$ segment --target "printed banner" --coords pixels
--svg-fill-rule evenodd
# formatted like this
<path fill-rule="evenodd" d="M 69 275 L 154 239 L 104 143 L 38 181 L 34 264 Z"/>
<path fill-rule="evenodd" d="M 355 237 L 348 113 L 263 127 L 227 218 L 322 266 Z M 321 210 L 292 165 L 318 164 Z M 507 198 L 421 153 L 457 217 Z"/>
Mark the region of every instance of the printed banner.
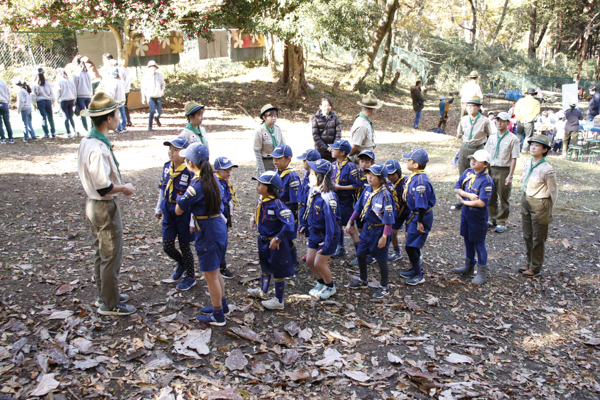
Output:
<path fill-rule="evenodd" d="M 137 57 L 154 56 L 176 54 L 183 53 L 184 49 L 183 36 L 181 31 L 171 31 L 171 36 L 164 38 L 156 38 L 149 40 L 141 39 L 134 44 L 131 54 L 132 57 Z"/>
<path fill-rule="evenodd" d="M 242 32 L 238 29 L 230 29 L 231 37 L 231 48 L 234 49 L 238 48 L 242 48 L 265 47 L 265 40 L 264 35 L 260 34 L 246 34 Z"/>

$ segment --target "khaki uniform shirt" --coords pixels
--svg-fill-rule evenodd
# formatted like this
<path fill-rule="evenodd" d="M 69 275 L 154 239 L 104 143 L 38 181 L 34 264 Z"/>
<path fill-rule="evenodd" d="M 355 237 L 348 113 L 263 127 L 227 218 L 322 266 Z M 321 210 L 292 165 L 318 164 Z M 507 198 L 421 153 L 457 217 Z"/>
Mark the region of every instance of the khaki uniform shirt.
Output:
<path fill-rule="evenodd" d="M 264 126 L 262 123 L 259 128 L 255 131 L 253 149 L 261 151 L 262 157 L 268 157 L 274 150 L 274 148 L 271 135 Z M 274 135 L 278 145 L 286 144 L 279 126 L 274 125 Z"/>
<path fill-rule="evenodd" d="M 466 103 L 471 97 L 476 96 L 480 97 L 483 101 L 483 95 L 481 89 L 476 80 L 471 79 L 463 85 L 459 94 L 461 98 L 461 103 Z"/>
<path fill-rule="evenodd" d="M 544 162 L 533 169 L 527 182 L 526 195 L 536 198 L 551 198 L 553 208 L 556 203 L 558 192 L 558 188 L 556 180 L 556 174 L 554 169 L 548 162 Z M 533 158 L 531 158 L 525 162 L 522 179 L 525 180 L 533 163 Z"/>
<path fill-rule="evenodd" d="M 180 134 L 179 136 L 186 139 L 189 143 L 190 144 L 192 144 L 196 142 L 202 142 L 201 138 L 194 132 L 186 128 L 184 128 Z M 204 127 L 200 126 L 199 129 L 204 139 L 204 143 L 207 148 L 209 148 L 208 140 L 207 139 L 206 135 L 206 131 Z"/>
<path fill-rule="evenodd" d="M 375 150 L 376 145 L 374 139 L 374 132 L 369 121 L 361 117 L 357 117 L 354 122 L 350 132 L 351 137 L 350 142 L 352 146 L 356 145 L 358 148 L 357 154 L 361 151 L 367 149 Z"/>
<path fill-rule="evenodd" d="M 457 136 L 460 137 L 462 136 L 463 144 L 468 144 L 474 146 L 484 145 L 491 134 L 491 124 L 489 119 L 482 115 L 478 118 L 473 127 L 471 136 L 471 119 L 470 115 L 464 115 L 461 119 L 457 129 Z"/>
<path fill-rule="evenodd" d="M 512 159 L 520 158 L 520 142 L 516 135 L 509 131 L 507 131 L 507 135 L 502 138 L 497 158 L 494 158 L 498 141 L 498 134 L 491 135 L 488 139 L 484 149 L 491 155 L 491 160 L 490 165 L 494 167 L 510 167 Z"/>
<path fill-rule="evenodd" d="M 121 185 L 119 174 L 110 150 L 107 145 L 98 139 L 89 138 L 85 138 L 81 140 L 78 152 L 78 173 L 84 189 L 89 199 L 97 200 L 110 200 L 115 196 L 108 194 L 104 196 L 100 196 L 97 190 L 108 188 L 111 184 L 116 185 Z"/>

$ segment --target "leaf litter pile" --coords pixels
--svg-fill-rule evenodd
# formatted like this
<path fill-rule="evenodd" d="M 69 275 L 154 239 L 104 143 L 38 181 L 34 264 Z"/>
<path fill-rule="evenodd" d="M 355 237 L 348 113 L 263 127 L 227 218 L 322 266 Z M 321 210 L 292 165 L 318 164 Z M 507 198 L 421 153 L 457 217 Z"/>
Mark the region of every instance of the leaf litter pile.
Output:
<path fill-rule="evenodd" d="M 4 175 L 0 204 L 0 291 L 0 398 L 93 399 L 367 399 L 509 399 L 513 398 L 584 399 L 600 397 L 599 246 L 598 220 L 580 221 L 564 216 L 555 219 L 548 244 L 544 275 L 526 280 L 515 272 L 524 262 L 518 207 L 513 203 L 510 228 L 503 235 L 488 233 L 490 281 L 479 288 L 450 271 L 463 263 L 462 238 L 457 235 L 460 213 L 448 211 L 453 199 L 442 188 L 442 176 L 432 176 L 439 198 L 434 228 L 424 249 L 426 284 L 407 288 L 397 274 L 408 267 L 407 258 L 390 264 L 390 296 L 380 301 L 370 297 L 378 284 L 378 267 L 369 266 L 370 288 L 355 292 L 343 286 L 359 273 L 347 264 L 354 254 L 329 262 L 339 291 L 328 301 L 319 301 L 305 294 L 315 285 L 305 262 L 287 284 L 285 310 L 269 312 L 245 292 L 258 284 L 259 272 L 255 233 L 246 226 L 256 197 L 251 165 L 241 165 L 231 178 L 242 203 L 230 232 L 227 260 L 236 277 L 225 284 L 231 311 L 225 327 L 200 326 L 194 318 L 209 301 L 207 286 L 198 274 L 198 285 L 188 292 L 177 292 L 170 278 L 172 263 L 163 252 L 160 225 L 154 218 L 156 186 L 161 166 L 126 174 L 137 188 L 136 196 L 121 200 L 124 228 L 124 256 L 120 276 L 120 291 L 129 294 L 138 313 L 125 317 L 106 317 L 96 313 L 97 290 L 93 281 L 91 237 L 84 210 L 85 197 L 75 173 Z M 66 149 L 48 144 L 29 151 L 56 161 L 58 148 L 73 159 L 77 147 Z M 383 145 L 380 152 L 397 155 L 410 145 Z M 305 254 L 306 242 L 298 239 L 299 255 Z"/>

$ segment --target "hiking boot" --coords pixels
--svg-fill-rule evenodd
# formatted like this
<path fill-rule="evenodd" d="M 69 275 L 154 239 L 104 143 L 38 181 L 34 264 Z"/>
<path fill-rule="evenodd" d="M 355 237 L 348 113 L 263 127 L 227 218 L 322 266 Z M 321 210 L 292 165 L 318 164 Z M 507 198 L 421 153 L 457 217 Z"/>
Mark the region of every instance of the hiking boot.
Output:
<path fill-rule="evenodd" d="M 177 263 L 174 271 L 171 277 L 172 280 L 177 281 L 180 279 L 185 271 L 185 266 L 178 264 Z"/>
<path fill-rule="evenodd" d="M 227 269 L 227 267 L 223 267 L 225 268 L 221 268 L 220 271 L 221 274 L 224 279 L 232 279 L 236 276 L 234 274 Z"/>
<path fill-rule="evenodd" d="M 98 313 L 105 315 L 129 315 L 134 313 L 138 310 L 134 307 L 121 302 L 111 309 L 109 309 L 102 303 L 98 309 Z"/>
<path fill-rule="evenodd" d="M 357 280 L 351 282 L 345 287 L 352 289 L 360 289 L 367 288 L 368 286 L 368 282 L 362 281 L 361 279 L 357 279 Z"/>
<path fill-rule="evenodd" d="M 261 288 L 250 288 L 246 290 L 250 296 L 261 299 L 266 300 L 268 299 L 268 295 L 264 292 L 263 292 Z"/>
<path fill-rule="evenodd" d="M 506 230 L 506 226 L 502 225 L 497 225 L 495 229 L 494 228 L 494 232 L 501 233 L 502 233 Z"/>
<path fill-rule="evenodd" d="M 414 270 L 413 269 L 409 269 L 411 270 L 408 270 L 400 272 L 400 276 L 403 278 L 409 278 L 407 279 L 413 278 L 416 274 Z"/>
<path fill-rule="evenodd" d="M 316 298 L 317 294 L 326 286 L 324 284 L 318 282 L 316 286 L 307 293 L 311 296 L 315 296 Z"/>
<path fill-rule="evenodd" d="M 197 322 L 202 322 L 215 326 L 224 326 L 226 323 L 224 316 L 220 320 L 216 319 L 214 312 L 208 315 L 203 315 L 196 317 Z"/>
<path fill-rule="evenodd" d="M 196 278 L 194 277 L 185 277 L 175 288 L 179 291 L 186 291 L 190 289 L 194 286 L 196 285 Z"/>
<path fill-rule="evenodd" d="M 129 296 L 126 294 L 119 294 L 119 302 L 121 303 L 125 303 L 130 300 L 130 296 Z M 98 297 L 95 303 L 95 306 L 100 307 L 100 306 L 105 303 L 100 299 L 102 298 Z"/>
<path fill-rule="evenodd" d="M 389 293 L 389 289 L 386 285 L 386 287 L 379 286 L 378 290 L 373 294 L 373 297 L 376 298 L 382 298 L 388 296 L 390 292 Z"/>
<path fill-rule="evenodd" d="M 340 247 L 338 246 L 335 252 L 331 257 L 333 259 L 337 259 L 345 256 L 347 253 L 346 249 L 344 247 Z"/>
<path fill-rule="evenodd" d="M 399 261 L 402 259 L 402 255 L 400 251 L 396 252 L 397 251 L 393 251 L 392 254 L 388 255 L 388 261 Z"/>
<path fill-rule="evenodd" d="M 331 287 L 326 286 L 315 296 L 322 300 L 328 299 L 336 293 L 336 289 L 335 285 Z"/>
<path fill-rule="evenodd" d="M 482 285 L 483 283 L 487 282 L 487 265 L 483 265 L 479 264 L 477 266 L 477 273 L 475 277 L 472 281 L 471 283 L 478 285 Z"/>
<path fill-rule="evenodd" d="M 284 304 L 279 302 L 279 301 L 280 300 L 275 297 L 272 298 L 261 302 L 262 305 L 266 308 L 272 310 L 280 310 L 284 309 Z"/>
<path fill-rule="evenodd" d="M 421 275 L 416 275 L 412 278 L 404 280 L 406 284 L 413 286 L 426 282 L 423 276 Z"/>
<path fill-rule="evenodd" d="M 454 273 L 462 275 L 472 276 L 474 272 L 474 267 L 476 263 L 476 260 L 471 260 L 467 258 L 465 258 L 465 265 L 462 267 L 458 268 L 454 268 L 453 271 Z"/>

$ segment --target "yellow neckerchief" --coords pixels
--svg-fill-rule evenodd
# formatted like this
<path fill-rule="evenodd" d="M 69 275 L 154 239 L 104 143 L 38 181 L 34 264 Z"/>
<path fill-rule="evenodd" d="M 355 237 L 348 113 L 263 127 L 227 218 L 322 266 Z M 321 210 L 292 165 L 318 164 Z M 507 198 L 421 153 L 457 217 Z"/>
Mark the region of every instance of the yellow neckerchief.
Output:
<path fill-rule="evenodd" d="M 317 188 L 315 188 L 312 193 L 308 200 L 303 218 L 306 219 L 308 218 L 309 212 L 315 197 L 321 193 L 321 187 Z"/>
<path fill-rule="evenodd" d="M 173 192 L 174 186 L 174 180 L 184 171 L 186 167 L 186 163 L 182 162 L 180 166 L 175 170 L 174 171 L 173 165 L 172 161 L 169 168 L 169 180 L 165 189 L 165 193 L 164 197 L 169 200 Z"/>
<path fill-rule="evenodd" d="M 465 178 L 462 183 L 461 187 L 464 188 L 465 184 L 468 182 L 469 184 L 468 189 L 471 189 L 473 184 L 477 177 L 477 173 L 474 173 L 474 174 Z M 487 168 L 483 168 L 485 169 L 481 172 L 481 175 L 486 174 L 487 174 Z"/>
<path fill-rule="evenodd" d="M 265 197 L 264 199 L 262 195 L 261 195 L 258 200 L 258 204 L 256 208 L 255 215 L 255 225 L 258 226 L 259 222 L 260 215 L 260 211 L 263 204 L 266 204 L 271 201 L 275 199 L 275 196 L 269 196 Z"/>
<path fill-rule="evenodd" d="M 375 189 L 369 196 L 363 207 L 363 209 L 360 215 L 360 219 L 363 220 L 367 213 L 371 204 L 372 199 L 386 187 L 383 183 L 379 188 Z"/>
<path fill-rule="evenodd" d="M 400 176 L 396 182 L 397 183 L 391 183 L 392 191 L 393 198 L 396 206 L 397 211 L 398 210 L 400 210 L 400 202 L 398 196 L 397 190 L 396 190 L 398 186 L 401 182 L 402 178 Z"/>
<path fill-rule="evenodd" d="M 334 180 L 336 185 L 339 185 L 339 181 L 341 177 L 341 172 L 343 168 L 349 161 L 349 159 L 347 158 L 340 164 L 338 160 L 336 162 L 337 168 L 338 166 L 336 173 L 335 178 Z"/>
<path fill-rule="evenodd" d="M 288 165 L 289 166 L 282 170 L 278 170 L 279 174 L 280 174 L 280 178 L 282 179 L 291 172 L 294 170 Z"/>
<path fill-rule="evenodd" d="M 233 186 L 230 182 L 230 181 L 222 177 L 218 174 L 216 174 L 218 180 L 226 182 L 231 194 L 233 203 L 234 205 L 234 209 L 237 209 L 240 204 L 235 190 Z"/>
<path fill-rule="evenodd" d="M 424 173 L 424 170 L 419 170 L 417 171 L 412 173 L 408 179 L 404 188 L 403 194 L 402 198 L 405 203 L 407 200 L 408 193 L 408 189 L 412 180 L 414 176 L 419 175 Z"/>

